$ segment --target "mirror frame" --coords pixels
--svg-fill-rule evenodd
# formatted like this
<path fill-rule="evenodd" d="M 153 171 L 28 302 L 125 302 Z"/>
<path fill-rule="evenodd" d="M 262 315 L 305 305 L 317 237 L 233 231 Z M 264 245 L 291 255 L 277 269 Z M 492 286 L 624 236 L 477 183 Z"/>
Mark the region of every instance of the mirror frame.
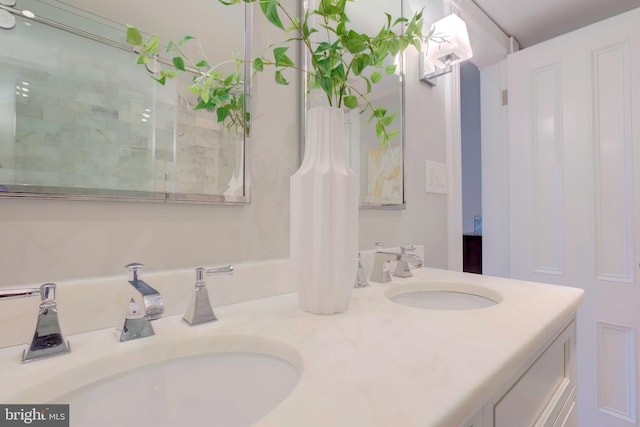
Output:
<path fill-rule="evenodd" d="M 126 190 L 96 189 L 89 189 L 70 187 L 55 187 L 37 186 L 26 184 L 6 184 L 9 186 L 16 187 L 25 186 L 25 191 L 0 191 L 0 198 L 22 198 L 68 200 L 101 201 L 114 201 L 156 203 L 212 204 L 235 205 L 245 205 L 251 202 L 250 164 L 251 146 L 251 137 L 244 131 L 243 136 L 243 196 L 233 196 L 221 194 L 208 194 Z M 4 5 L 3 9 L 26 20 L 36 22 L 45 25 L 131 53 L 133 58 L 134 53 L 129 45 L 45 18 L 36 15 L 32 17 L 22 14 L 22 10 Z M 244 65 L 244 76 L 245 108 L 250 114 L 252 110 L 252 72 L 251 65 L 253 37 L 253 3 L 243 2 L 244 12 L 244 57 L 248 58 Z M 50 191 L 34 192 L 29 192 L 28 187 L 42 188 Z M 172 66 L 172 61 L 165 58 L 158 58 L 159 62 Z M 91 190 L 90 194 L 83 194 L 86 190 Z M 90 12 L 84 11 L 88 16 Z"/>
<path fill-rule="evenodd" d="M 406 209 L 406 181 L 405 168 L 406 128 L 405 123 L 406 119 L 405 72 L 405 53 L 403 52 L 400 58 L 399 65 L 400 70 L 399 77 L 400 81 L 401 111 L 401 120 L 400 125 L 402 130 L 401 135 L 402 165 L 402 203 L 392 204 L 364 203 L 359 196 L 359 209 L 366 209 L 391 210 L 402 210 Z M 305 147 L 307 121 L 308 99 L 307 63 L 309 64 L 310 57 L 309 53 L 301 43 L 300 50 L 300 55 L 303 65 L 300 75 L 300 119 L 299 138 L 300 142 L 299 147 L 299 164 L 301 164 L 304 155 Z M 300 18 L 302 19 L 311 2 L 303 1 L 301 7 L 301 11 Z M 400 3 L 401 16 L 405 17 L 405 1 L 401 0 Z"/>

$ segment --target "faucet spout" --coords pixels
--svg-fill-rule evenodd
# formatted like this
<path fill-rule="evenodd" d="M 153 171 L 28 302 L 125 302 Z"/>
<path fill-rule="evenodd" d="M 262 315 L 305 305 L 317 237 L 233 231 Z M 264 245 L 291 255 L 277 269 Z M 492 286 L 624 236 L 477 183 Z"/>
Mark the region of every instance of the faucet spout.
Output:
<path fill-rule="evenodd" d="M 405 278 L 414 276 L 413 275 L 410 268 L 418 268 L 422 267 L 423 262 L 421 258 L 414 254 L 407 252 L 415 250 L 415 245 L 410 245 L 408 246 L 401 246 L 401 250 L 398 256 L 397 261 L 396 268 L 393 275 L 397 277 L 401 277 Z"/>
<path fill-rule="evenodd" d="M 120 342 L 124 341 L 151 336 L 155 334 L 150 321 L 160 318 L 164 312 L 164 302 L 162 297 L 158 291 L 140 279 L 140 271 L 144 265 L 138 263 L 132 263 L 125 266 L 129 271 L 129 283 L 138 293 L 142 300 L 142 308 L 135 298 L 130 298 L 122 327 L 118 328 Z"/>
<path fill-rule="evenodd" d="M 374 282 L 382 283 L 386 283 L 391 281 L 389 269 L 389 262 L 398 259 L 398 254 L 389 252 L 382 251 L 383 243 L 381 242 L 377 242 L 376 245 L 378 249 L 377 250 L 374 255 L 374 264 L 371 275 L 370 280 Z"/>
<path fill-rule="evenodd" d="M 144 317 L 148 320 L 155 320 L 161 317 L 164 311 L 164 302 L 162 297 L 159 292 L 142 280 L 138 279 L 139 280 L 130 280 L 129 282 L 138 292 L 142 298 L 144 313 Z"/>

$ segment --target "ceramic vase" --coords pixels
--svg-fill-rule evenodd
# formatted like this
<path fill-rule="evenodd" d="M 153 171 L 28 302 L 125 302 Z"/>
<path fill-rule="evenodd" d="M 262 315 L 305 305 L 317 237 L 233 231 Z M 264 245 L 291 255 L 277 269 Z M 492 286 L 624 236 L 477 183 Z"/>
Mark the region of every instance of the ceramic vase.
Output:
<path fill-rule="evenodd" d="M 304 156 L 300 167 L 290 179 L 290 260 L 300 306 L 303 310 L 318 314 L 330 314 L 344 312 L 348 307 L 357 272 L 358 238 L 358 207 L 359 191 L 358 178 L 350 168 L 344 154 L 343 133 L 343 112 L 340 108 L 321 106 L 308 110 Z"/>

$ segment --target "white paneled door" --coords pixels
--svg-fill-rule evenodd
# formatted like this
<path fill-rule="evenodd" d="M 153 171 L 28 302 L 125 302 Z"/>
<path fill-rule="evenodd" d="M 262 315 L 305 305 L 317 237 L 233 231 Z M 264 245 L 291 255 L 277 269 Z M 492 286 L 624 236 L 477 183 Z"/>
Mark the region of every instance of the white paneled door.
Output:
<path fill-rule="evenodd" d="M 638 396 L 640 305 L 640 52 L 640 9 L 627 13 L 510 55 L 508 59 L 509 117 L 509 214 L 510 275 L 516 278 L 585 288 L 585 301 L 578 314 L 578 427 L 625 427 L 638 425 Z"/>

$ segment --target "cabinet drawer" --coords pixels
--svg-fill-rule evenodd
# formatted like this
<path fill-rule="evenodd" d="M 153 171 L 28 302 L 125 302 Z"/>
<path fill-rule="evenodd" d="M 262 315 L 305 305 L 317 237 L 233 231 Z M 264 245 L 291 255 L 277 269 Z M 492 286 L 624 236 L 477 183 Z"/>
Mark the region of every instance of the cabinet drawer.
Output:
<path fill-rule="evenodd" d="M 552 427 L 556 421 L 575 387 L 575 367 L 573 362 L 572 347 L 574 343 L 574 322 L 571 322 L 564 330 L 531 365 L 516 381 L 513 385 L 493 406 L 493 425 L 497 427 Z"/>

